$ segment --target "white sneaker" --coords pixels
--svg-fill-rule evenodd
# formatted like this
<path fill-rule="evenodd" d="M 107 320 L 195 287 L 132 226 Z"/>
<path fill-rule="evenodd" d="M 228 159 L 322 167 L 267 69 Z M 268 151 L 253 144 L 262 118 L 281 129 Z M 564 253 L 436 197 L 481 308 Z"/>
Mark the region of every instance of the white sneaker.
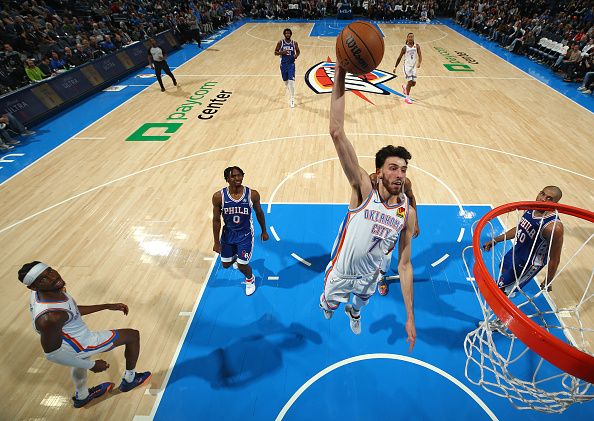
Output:
<path fill-rule="evenodd" d="M 247 280 L 247 278 L 244 282 L 245 286 L 245 294 L 248 296 L 252 295 L 255 292 L 256 288 L 255 276 L 253 276 L 251 281 Z"/>
<path fill-rule="evenodd" d="M 295 99 L 296 98 L 292 97 L 290 99 L 290 107 L 293 108 L 295 107 Z"/>
<path fill-rule="evenodd" d="M 239 269 L 238 267 L 238 263 L 235 261 L 232 266 L 234 270 L 235 269 L 237 270 Z"/>
<path fill-rule="evenodd" d="M 350 327 L 353 333 L 357 335 L 359 335 L 361 332 L 360 316 L 356 318 L 354 317 L 353 316 L 351 312 L 353 308 L 351 304 L 349 304 L 345 306 L 345 312 L 349 318 L 350 320 Z"/>
<path fill-rule="evenodd" d="M 576 89 L 579 91 L 583 91 L 587 89 L 585 86 L 581 86 Z"/>
<path fill-rule="evenodd" d="M 323 293 L 320 298 L 320 302 L 319 305 L 320 307 L 323 311 L 325 319 L 329 320 L 331 319 L 333 315 L 333 311 L 331 310 L 327 310 L 323 307 L 322 303 L 323 297 Z"/>

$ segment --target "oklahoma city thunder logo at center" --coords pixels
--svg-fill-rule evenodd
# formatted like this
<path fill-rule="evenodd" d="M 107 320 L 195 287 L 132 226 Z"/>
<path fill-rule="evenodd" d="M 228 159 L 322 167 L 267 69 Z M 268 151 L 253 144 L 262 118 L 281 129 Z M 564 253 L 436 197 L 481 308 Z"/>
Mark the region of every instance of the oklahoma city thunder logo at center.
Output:
<path fill-rule="evenodd" d="M 388 95 L 393 94 L 399 96 L 404 96 L 383 84 L 395 78 L 395 74 L 376 69 L 364 75 L 357 76 L 347 73 L 345 83 L 345 89 L 352 92 L 364 100 L 375 105 L 371 100 L 366 97 L 365 93 L 373 94 Z M 324 94 L 332 92 L 333 83 L 335 71 L 335 63 L 328 57 L 327 61 L 318 63 L 309 69 L 305 75 L 305 80 L 308 86 L 317 94 Z"/>

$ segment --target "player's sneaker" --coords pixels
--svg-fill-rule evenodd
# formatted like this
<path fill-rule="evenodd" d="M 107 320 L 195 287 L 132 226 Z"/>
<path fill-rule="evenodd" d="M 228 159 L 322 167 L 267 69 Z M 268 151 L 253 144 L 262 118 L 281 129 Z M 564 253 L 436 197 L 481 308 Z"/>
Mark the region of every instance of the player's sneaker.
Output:
<path fill-rule="evenodd" d="M 105 382 L 93 387 L 88 389 L 89 395 L 84 399 L 77 399 L 76 397 L 72 397 L 73 403 L 74 408 L 80 408 L 87 404 L 94 399 L 98 398 L 102 396 L 106 393 L 110 391 L 114 386 L 114 384 L 110 382 Z"/>
<path fill-rule="evenodd" d="M 148 372 L 136 373 L 134 378 L 131 382 L 127 382 L 124 378 L 119 387 L 120 392 L 127 392 L 137 387 L 145 384 L 149 382 L 152 376 L 151 372 L 146 371 Z"/>
<path fill-rule="evenodd" d="M 576 89 L 579 91 L 584 91 L 588 89 L 584 86 L 581 86 Z"/>
<path fill-rule="evenodd" d="M 357 335 L 359 335 L 361 332 L 360 315 L 356 317 L 353 316 L 352 312 L 352 308 L 353 308 L 351 304 L 349 304 L 345 306 L 345 312 L 349 318 L 350 320 L 350 327 L 353 333 Z"/>
<path fill-rule="evenodd" d="M 252 295 L 255 291 L 256 289 L 255 276 L 253 276 L 251 280 L 246 279 L 244 282 L 245 286 L 245 294 L 248 296 Z"/>
<path fill-rule="evenodd" d="M 237 269 L 239 269 L 238 264 L 235 260 L 232 265 L 233 269 L 239 270 Z"/>
<path fill-rule="evenodd" d="M 293 108 L 295 107 L 295 99 L 296 98 L 292 97 L 290 99 L 290 107 Z"/>
<path fill-rule="evenodd" d="M 320 296 L 320 301 L 319 305 L 323 312 L 326 319 L 329 320 L 331 319 L 333 315 L 333 311 L 331 310 L 327 310 L 323 307 L 322 303 L 323 297 L 323 293 L 321 297 Z"/>
<path fill-rule="evenodd" d="M 385 296 L 388 294 L 389 290 L 389 288 L 384 275 L 381 275 L 380 281 L 378 283 L 378 291 L 381 296 Z"/>
<path fill-rule="evenodd" d="M 404 102 L 408 104 L 413 104 L 413 101 L 409 98 L 407 98 L 409 97 L 405 98 Z"/>

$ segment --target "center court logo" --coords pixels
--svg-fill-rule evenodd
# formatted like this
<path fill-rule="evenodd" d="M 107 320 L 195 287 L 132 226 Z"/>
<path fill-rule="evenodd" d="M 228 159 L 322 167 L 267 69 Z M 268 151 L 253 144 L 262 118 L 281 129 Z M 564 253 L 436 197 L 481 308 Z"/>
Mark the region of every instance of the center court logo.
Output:
<path fill-rule="evenodd" d="M 345 89 L 349 90 L 362 99 L 374 105 L 375 105 L 365 94 L 393 95 L 404 96 L 388 87 L 384 84 L 395 78 L 394 74 L 377 69 L 362 76 L 357 76 L 347 73 L 345 81 Z M 318 94 L 324 94 L 332 92 L 335 70 L 335 63 L 328 57 L 327 61 L 318 63 L 309 69 L 305 75 L 305 81 L 311 90 Z"/>

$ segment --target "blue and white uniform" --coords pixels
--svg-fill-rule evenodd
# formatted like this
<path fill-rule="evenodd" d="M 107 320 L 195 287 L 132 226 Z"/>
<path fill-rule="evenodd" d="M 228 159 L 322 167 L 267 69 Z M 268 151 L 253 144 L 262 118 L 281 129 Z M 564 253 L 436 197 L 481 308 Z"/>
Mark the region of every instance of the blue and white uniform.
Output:
<path fill-rule="evenodd" d="M 554 213 L 539 217 L 534 216 L 534 210 L 528 210 L 523 214 L 517 227 L 515 242 L 511 250 L 508 251 L 504 257 L 501 274 L 498 283 L 499 287 L 508 290 L 510 286 L 514 285 L 517 279 L 520 288 L 536 275 L 547 263 L 550 246 L 550 241 L 543 236 L 543 231 L 549 224 L 560 224 L 558 216 Z"/>
<path fill-rule="evenodd" d="M 222 213 L 224 224 L 221 237 L 221 262 L 232 262 L 236 255 L 238 264 L 248 264 L 252 256 L 254 240 L 254 232 L 252 216 L 252 212 L 253 204 L 251 198 L 251 189 L 243 185 L 244 192 L 242 196 L 237 200 L 232 197 L 227 187 L 221 190 L 222 200 Z"/>
<path fill-rule="evenodd" d="M 287 42 L 284 38 L 281 42 L 280 51 L 283 52 L 288 51 L 291 53 L 288 55 L 284 55 L 284 54 L 280 56 L 280 68 L 283 81 L 295 80 L 295 55 L 296 53 L 295 42 L 291 40 L 292 41 Z"/>
<path fill-rule="evenodd" d="M 400 202 L 395 205 L 389 205 L 383 201 L 377 190 L 373 189 L 360 207 L 348 211 L 345 219 L 341 225 L 338 236 L 334 244 L 331 260 L 326 269 L 324 292 L 322 296 L 322 307 L 332 310 L 337 308 L 340 302 L 347 303 L 351 292 L 366 304 L 367 300 L 376 290 L 381 265 L 387 254 L 394 246 L 398 240 L 401 231 L 405 228 L 409 211 L 409 201 L 405 194 L 400 194 Z"/>
<path fill-rule="evenodd" d="M 96 331 L 98 332 L 90 331 L 82 319 L 81 315 L 75 301 L 69 294 L 65 293 L 66 299 L 61 301 L 52 302 L 42 301 L 37 292 L 33 291 L 30 298 L 30 311 L 32 319 L 33 327 L 37 332 L 36 324 L 37 318 L 49 312 L 56 311 L 66 312 L 68 315 L 68 320 L 64 325 L 62 329 L 62 343 L 61 347 L 63 350 L 73 354 L 77 358 L 87 358 L 93 355 L 111 350 L 114 346 L 114 342 L 119 336 L 118 330 Z"/>

